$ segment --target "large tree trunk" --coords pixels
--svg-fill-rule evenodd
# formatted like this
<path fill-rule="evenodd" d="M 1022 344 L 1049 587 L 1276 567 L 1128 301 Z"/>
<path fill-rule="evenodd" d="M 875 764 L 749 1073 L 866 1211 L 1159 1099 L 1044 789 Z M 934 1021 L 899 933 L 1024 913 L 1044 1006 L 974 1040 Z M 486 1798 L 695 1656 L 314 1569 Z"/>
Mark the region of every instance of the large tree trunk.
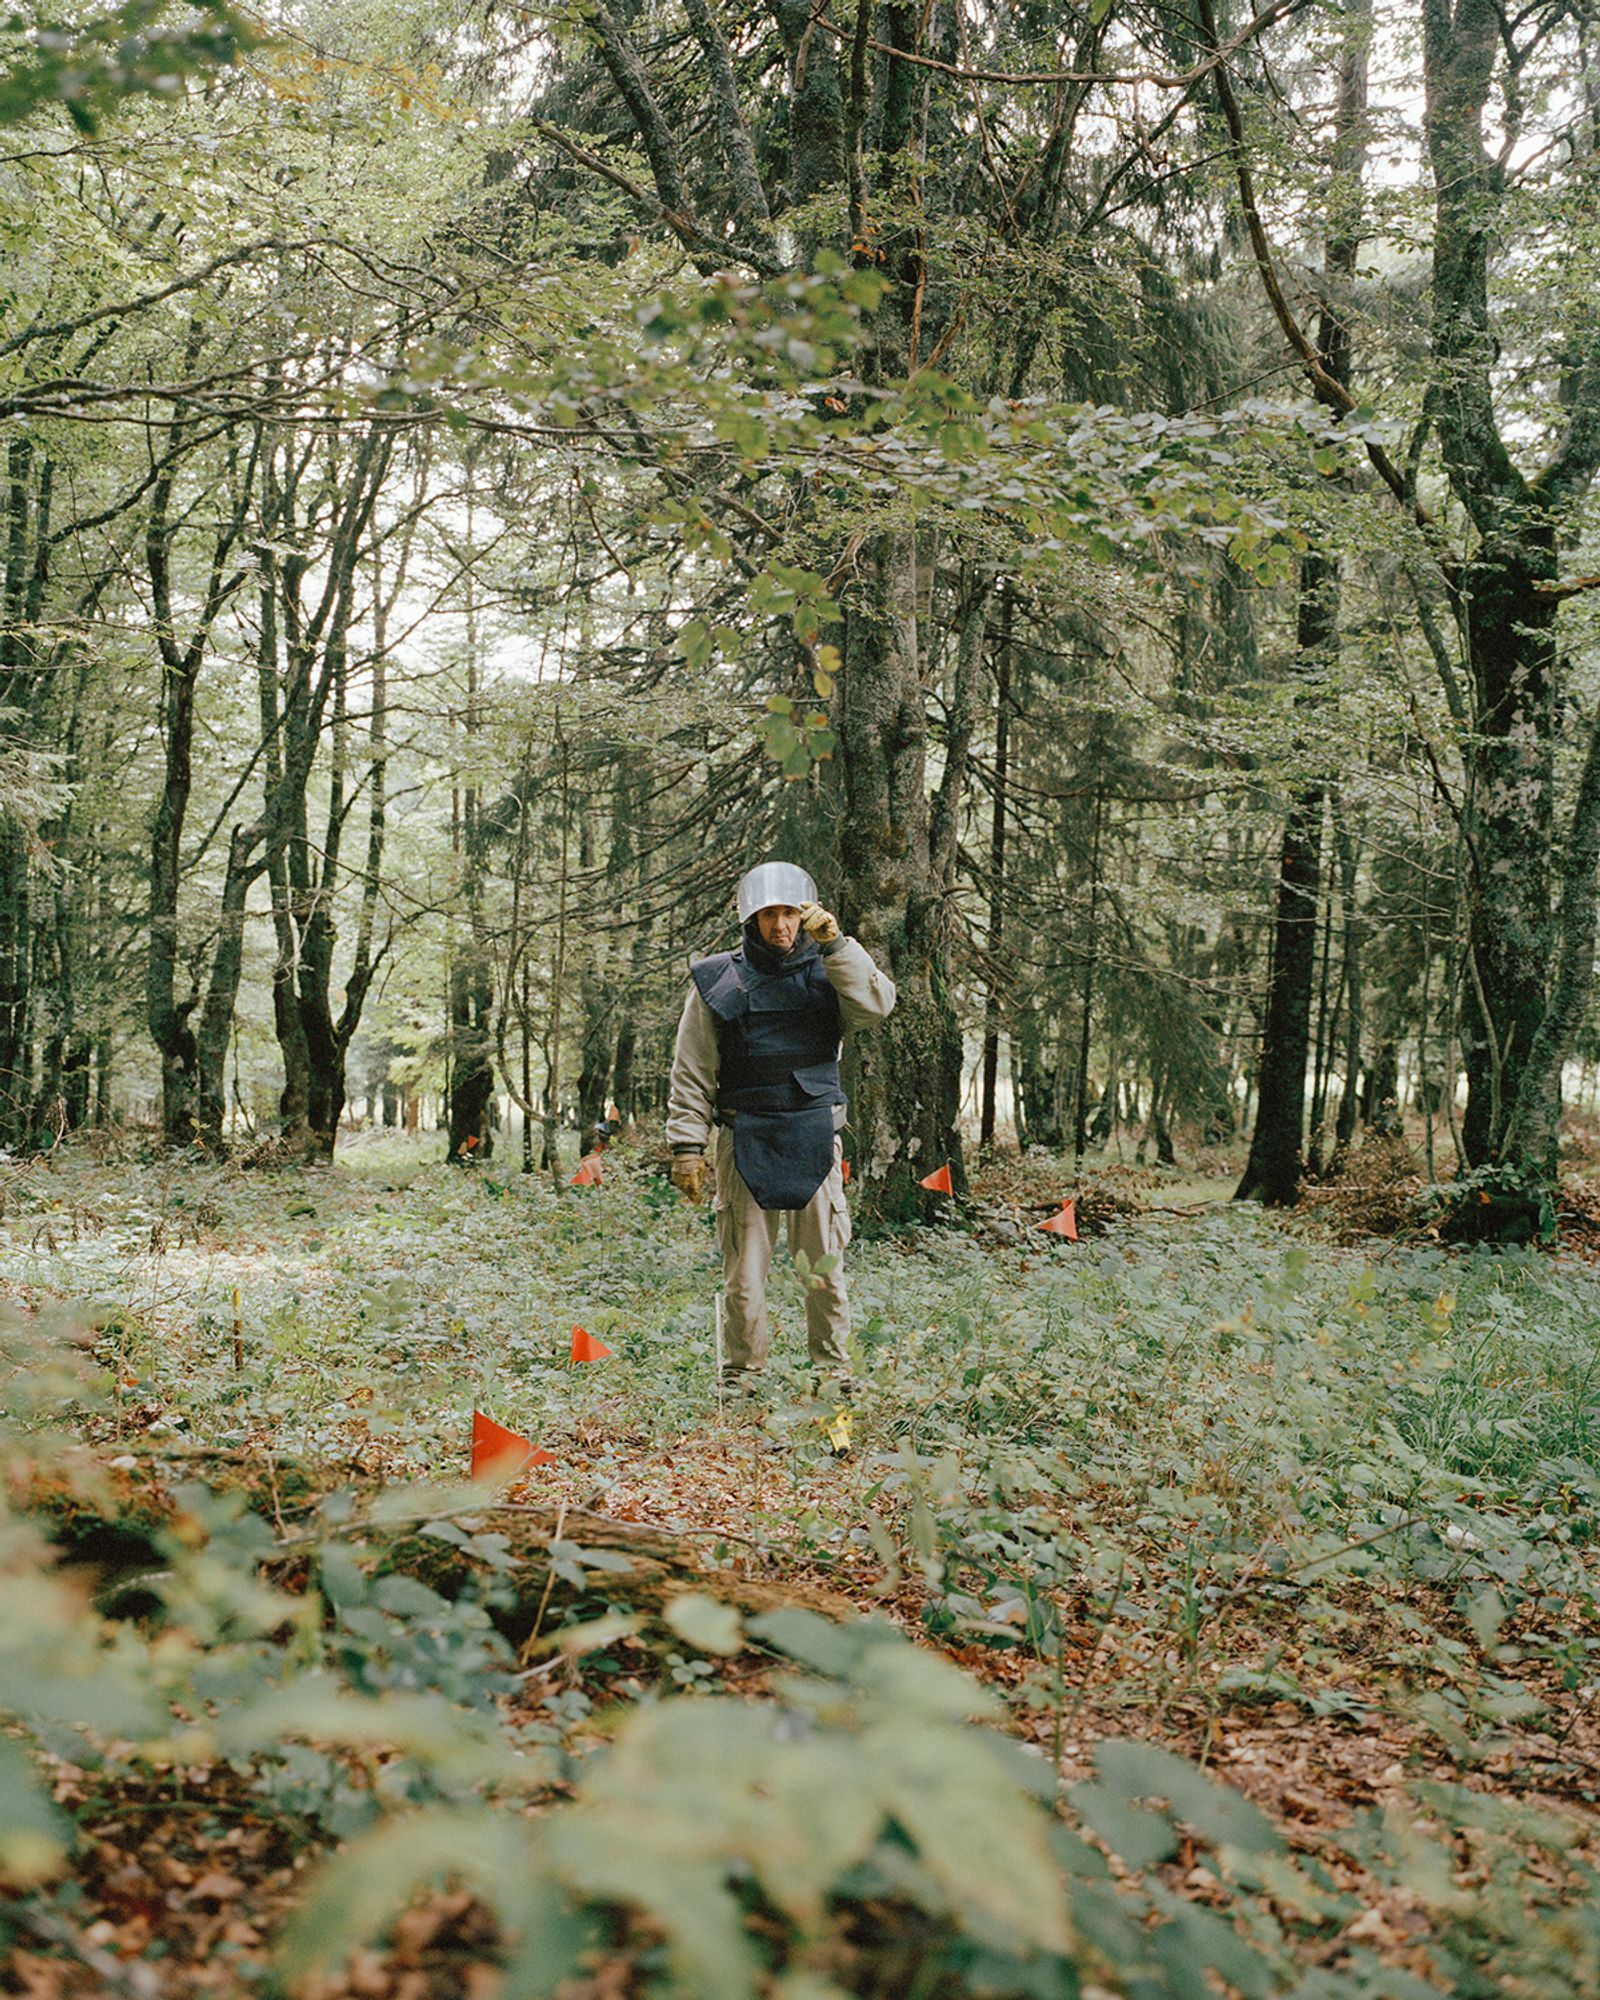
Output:
<path fill-rule="evenodd" d="M 1249 1157 L 1234 1199 L 1259 1201 L 1269 1206 L 1291 1206 L 1298 1200 L 1303 1164 L 1306 1081 L 1313 999 L 1324 799 L 1320 784 L 1304 788 L 1291 804 L 1281 845 L 1269 987 L 1258 1076 L 1257 1112 Z M 1324 669 L 1338 642 L 1338 565 L 1318 551 L 1309 551 L 1301 560 L 1297 647 L 1304 670 L 1313 675 Z"/>
<path fill-rule="evenodd" d="M 277 611 L 281 603 L 290 637 L 297 631 L 296 589 L 304 565 L 293 557 L 280 568 L 270 564 L 261 595 L 261 643 L 258 661 L 258 691 L 263 746 L 264 816 L 268 833 L 265 863 L 275 945 L 271 984 L 274 1027 L 285 1078 L 279 1101 L 279 1136 L 293 1152 L 309 1150 L 310 1063 L 296 992 L 299 945 L 293 918 L 290 852 L 296 829 L 294 774 L 302 757 L 306 728 L 301 712 L 309 682 L 309 662 L 291 646 L 285 663 L 283 699 L 280 709 L 278 680 Z M 292 490 L 277 497 L 276 512 L 287 518 L 293 504 Z"/>
<path fill-rule="evenodd" d="M 334 638 L 329 795 L 322 849 L 313 871 L 307 868 L 299 912 L 300 951 L 296 995 L 304 1027 L 309 1068 L 307 1120 L 314 1145 L 323 1156 L 332 1157 L 346 1098 L 345 1049 L 332 1009 L 333 958 L 337 932 L 333 900 L 338 886 L 346 811 L 347 643 L 343 629 Z"/>
<path fill-rule="evenodd" d="M 1298 1198 L 1302 1163 L 1306 1077 L 1315 953 L 1323 798 L 1319 787 L 1300 793 L 1287 818 L 1281 847 L 1271 970 L 1258 1079 L 1256 1119 L 1247 1166 L 1233 1198 L 1291 1207 Z"/>
<path fill-rule="evenodd" d="M 1298 1199 L 1303 1162 L 1305 1089 L 1313 987 L 1324 788 L 1316 783 L 1305 787 L 1290 809 L 1282 844 L 1270 991 L 1258 1083 L 1258 1104 L 1250 1155 L 1235 1198 L 1259 1200 L 1270 1206 L 1290 1206 Z M 1315 363 L 1333 393 L 1347 393 L 1352 373 L 1352 337 L 1339 292 L 1352 281 L 1362 236 L 1362 176 L 1365 158 L 1370 0 L 1352 0 L 1346 10 L 1336 114 L 1333 172 L 1327 194 L 1328 230 L 1324 261 L 1327 277 L 1317 331 Z M 1301 560 L 1296 646 L 1302 671 L 1318 678 L 1336 658 L 1339 646 L 1340 576 L 1337 558 L 1313 548 Z"/>
<path fill-rule="evenodd" d="M 160 1059 L 162 1135 L 167 1145 L 186 1146 L 196 1138 L 196 1044 L 190 1021 L 199 995 L 178 999 L 180 847 L 191 792 L 196 683 L 204 654 L 199 647 L 165 666 L 161 703 L 165 770 L 152 821 L 147 932 L 146 1017 Z"/>
<path fill-rule="evenodd" d="M 169 459 L 152 492 L 144 542 L 154 615 L 154 633 L 162 671 L 161 732 L 165 756 L 162 784 L 152 821 L 146 980 L 146 1019 L 161 1060 L 163 1138 L 168 1145 L 188 1146 L 202 1137 L 198 1120 L 198 1043 L 190 1020 L 201 999 L 197 982 L 183 1000 L 177 998 L 181 843 L 193 786 L 193 760 L 198 684 L 215 621 L 245 578 L 245 569 L 227 570 L 252 502 L 259 456 L 259 437 L 238 476 L 233 509 L 215 535 L 203 600 L 186 645 L 179 647 L 174 620 L 172 562 L 177 530 L 169 517 L 184 417 L 180 405 L 168 430 Z M 198 353 L 203 336 L 197 319 L 189 336 L 190 360 Z"/>
<path fill-rule="evenodd" d="M 1485 131 L 1498 68 L 1514 37 L 1494 0 L 1425 0 L 1422 8 L 1427 142 L 1435 189 L 1432 340 L 1436 369 L 1430 404 L 1452 490 L 1471 521 L 1477 544 L 1457 582 L 1474 698 L 1467 828 L 1472 871 L 1464 1017 L 1469 1091 L 1462 1143 L 1474 1166 L 1515 1152 L 1542 1169 L 1555 1161 L 1561 1068 L 1577 1021 L 1570 1015 L 1546 1022 L 1546 982 L 1561 950 L 1549 881 L 1556 714 L 1553 694 L 1559 538 L 1600 466 L 1600 334 L 1592 321 L 1575 343 L 1565 385 L 1568 425 L 1545 468 L 1530 480 L 1514 465 L 1499 425 L 1493 381 L 1499 349 L 1490 315 L 1488 268 L 1508 196 L 1505 156 Z M 1567 899 L 1564 917 L 1577 919 L 1584 898 Z M 1593 934 L 1581 949 L 1593 958 Z"/>
<path fill-rule="evenodd" d="M 483 919 L 483 876 L 486 862 L 485 840 L 477 788 L 470 783 L 463 788 L 457 828 L 460 898 L 466 925 L 454 940 L 449 975 L 450 1074 L 449 1079 L 449 1158 L 458 1165 L 488 1158 L 494 1149 L 490 1113 L 495 1084 L 494 1000 L 491 959 Z M 475 641 L 469 639 L 468 690 L 465 717 L 469 762 L 472 755 L 471 740 L 478 726 Z"/>
<path fill-rule="evenodd" d="M 1562 859 L 1555 974 L 1549 1002 L 1524 1063 L 1502 1143 L 1505 1157 L 1533 1161 L 1553 1180 L 1557 1166 L 1557 1138 L 1562 1105 L 1562 1072 L 1586 1016 L 1593 991 L 1600 854 L 1600 719 L 1591 722 L 1586 753 Z"/>
<path fill-rule="evenodd" d="M 377 423 L 365 432 L 344 471 L 326 526 L 326 572 L 309 602 L 301 601 L 314 563 L 309 539 L 325 497 L 314 500 L 298 521 L 299 468 L 290 460 L 283 483 L 273 490 L 272 514 L 279 536 L 297 534 L 307 546 L 267 572 L 282 620 L 285 664 L 281 711 L 275 674 L 265 664 L 260 678 L 266 795 L 266 862 L 277 948 L 273 979 L 274 1021 L 286 1078 L 280 1105 L 280 1136 L 287 1149 L 313 1160 L 331 1158 L 346 1098 L 345 1061 L 373 970 L 370 959 L 372 878 L 384 844 L 382 682 L 374 685 L 373 810 L 360 942 L 338 1017 L 331 1002 L 336 931 L 334 907 L 348 807 L 346 747 L 349 646 L 360 562 L 392 454 L 393 434 Z M 308 789 L 325 733 L 332 733 L 326 820 L 319 848 L 310 839 Z"/>
<path fill-rule="evenodd" d="M 945 902 L 931 870 L 926 782 L 926 712 L 917 651 L 915 536 L 908 530 L 888 530 L 870 544 L 863 590 L 848 611 L 838 707 L 843 803 L 840 912 L 846 925 L 888 967 L 898 986 L 898 1005 L 886 1025 L 852 1041 L 849 1070 L 853 1148 L 867 1210 L 889 1219 L 919 1212 L 918 1179 L 946 1161 L 961 1174 L 957 1120 L 961 1058 L 960 1032 L 948 983 Z"/>
<path fill-rule="evenodd" d="M 1484 575 L 1481 565 L 1472 570 L 1466 623 L 1476 725 L 1471 745 L 1466 821 L 1471 867 L 1469 896 L 1467 988 L 1462 1010 L 1468 1087 L 1462 1139 L 1470 1165 L 1479 1165 L 1500 1156 L 1523 1077 L 1545 1014 L 1547 977 L 1557 946 L 1549 870 L 1553 825 L 1554 752 L 1552 607 L 1532 592 L 1533 577 L 1522 562 L 1511 558 Z M 1534 1139 L 1537 1154 L 1554 1153 L 1554 1124 Z M 1547 555 L 1547 574 L 1554 574 L 1553 537 Z"/>
<path fill-rule="evenodd" d="M 865 1173 L 860 1202 L 867 1215 L 895 1221 L 920 1213 L 925 1204 L 915 1183 L 938 1166 L 949 1164 L 958 1191 L 966 1180 L 957 1127 L 963 1042 L 950 988 L 948 915 L 927 797 L 927 717 L 918 634 L 918 539 L 913 528 L 897 525 L 881 527 L 862 551 L 863 587 L 847 607 L 843 676 L 837 703 L 844 810 L 840 841 L 843 915 L 865 945 L 887 960 L 900 997 L 884 1029 L 859 1038 L 852 1053 L 851 1084 L 856 1160 Z M 875 322 L 873 348 L 864 359 L 867 378 L 888 381 L 905 375 L 919 363 L 926 273 L 920 230 L 907 218 L 884 236 L 879 253 L 892 282 Z M 918 71 L 891 52 L 883 65 L 874 113 L 877 160 L 885 179 L 916 161 L 925 141 Z M 873 228 L 864 203 L 864 136 L 869 104 L 860 40 L 853 53 L 847 119 L 850 228 L 860 256 Z M 911 50 L 922 32 L 915 9 L 892 4 L 882 15 L 887 41 L 893 51 Z M 955 800 L 942 796 L 941 841 L 949 845 Z"/>

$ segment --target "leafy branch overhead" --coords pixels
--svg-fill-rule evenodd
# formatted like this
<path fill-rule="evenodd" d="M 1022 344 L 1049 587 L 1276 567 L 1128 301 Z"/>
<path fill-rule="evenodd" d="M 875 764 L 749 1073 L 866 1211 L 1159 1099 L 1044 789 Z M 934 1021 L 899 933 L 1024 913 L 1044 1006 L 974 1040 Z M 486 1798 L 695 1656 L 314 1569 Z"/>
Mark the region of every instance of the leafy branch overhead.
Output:
<path fill-rule="evenodd" d="M 104 117 L 127 99 L 146 94 L 171 100 L 191 77 L 226 67 L 265 39 L 257 19 L 227 0 L 125 0 L 110 9 L 55 11 L 31 2 L 0 19 L 0 129 L 16 125 L 39 110 L 60 107 L 79 131 L 93 135 Z"/>
<path fill-rule="evenodd" d="M 857 522 L 908 519 L 962 533 L 977 525 L 1004 533 L 1011 571 L 1030 581 L 1079 556 L 1164 577 L 1198 573 L 1208 547 L 1263 584 L 1282 578 L 1305 535 L 1264 491 L 1263 464 L 1306 456 L 1320 474 L 1334 473 L 1374 423 L 1366 409 L 1335 426 L 1298 407 L 1250 404 L 1201 419 L 997 398 L 984 405 L 953 381 L 925 368 L 904 385 L 869 390 L 841 369 L 864 338 L 882 286 L 873 272 L 843 274 L 824 252 L 817 276 L 757 285 L 718 275 L 697 295 L 665 295 L 639 311 L 645 348 L 598 335 L 585 353 L 561 356 L 539 390 L 461 357 L 407 365 L 377 396 L 382 408 L 471 391 L 506 395 L 518 423 L 565 427 L 617 449 L 624 423 L 624 463 L 652 462 L 695 492 L 654 506 L 651 524 L 680 535 L 687 553 L 725 567 L 736 559 L 723 483 L 798 478 L 821 510 Z M 829 699 L 840 660 L 811 653 L 841 610 L 821 573 L 771 558 L 740 561 L 751 625 L 787 618 L 821 700 Z M 825 711 L 799 722 L 791 696 L 771 696 L 762 739 L 786 778 L 803 777 L 836 746 Z M 737 656 L 745 640 L 739 624 L 686 620 L 674 646 L 692 672 Z M 777 527 L 761 524 L 769 546 L 783 541 Z"/>

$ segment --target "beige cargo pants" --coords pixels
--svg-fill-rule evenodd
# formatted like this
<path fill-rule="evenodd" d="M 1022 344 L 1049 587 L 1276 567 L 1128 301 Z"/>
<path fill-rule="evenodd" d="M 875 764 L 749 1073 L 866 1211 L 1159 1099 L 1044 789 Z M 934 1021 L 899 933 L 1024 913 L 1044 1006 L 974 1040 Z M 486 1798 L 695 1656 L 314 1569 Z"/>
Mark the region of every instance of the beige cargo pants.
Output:
<path fill-rule="evenodd" d="M 801 1210 L 767 1211 L 758 1205 L 735 1165 L 732 1129 L 724 1126 L 714 1130 L 712 1146 L 717 1230 L 723 1265 L 725 1373 L 730 1377 L 763 1368 L 771 1342 L 765 1290 L 781 1222 L 786 1224 L 790 1256 L 801 1251 L 813 1266 L 823 1258 L 840 1259 L 852 1236 L 836 1138 L 833 1168 L 808 1205 Z M 841 1262 L 807 1280 L 805 1305 L 809 1359 L 815 1368 L 830 1375 L 850 1375 L 850 1312 Z"/>

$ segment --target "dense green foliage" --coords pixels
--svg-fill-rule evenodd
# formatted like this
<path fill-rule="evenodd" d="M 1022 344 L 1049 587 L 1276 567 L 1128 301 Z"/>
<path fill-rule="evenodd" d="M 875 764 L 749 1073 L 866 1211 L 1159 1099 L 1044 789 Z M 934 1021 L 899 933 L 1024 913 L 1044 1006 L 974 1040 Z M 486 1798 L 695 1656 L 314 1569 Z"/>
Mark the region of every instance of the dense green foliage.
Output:
<path fill-rule="evenodd" d="M 1587 1036 L 1597 766 L 1558 721 L 1593 707 L 1589 132 L 1591 37 L 1559 7 L 1534 9 L 1502 47 L 1477 0 L 1424 42 L 1433 118 L 1419 122 L 1409 17 L 1380 7 L 1243 24 L 1149 9 L 856 11 L 860 48 L 806 34 L 788 1 L 739 14 L 659 4 L 538 27 L 519 9 L 418 0 L 284 7 L 249 33 L 220 8 L 188 15 L 142 4 L 8 27 L 10 149 L 0 166 L 8 267 L 0 350 L 7 447 L 0 664 L 0 1128 L 11 1143 L 130 1113 L 214 1151 L 275 1129 L 290 1153 L 326 1154 L 350 1104 L 394 1118 L 448 1095 L 450 1147 L 493 1142 L 495 1098 L 546 1126 L 656 1102 L 684 954 L 722 941 L 730 882 L 753 856 L 798 851 L 905 991 L 900 1095 L 857 1090 L 863 1195 L 906 1182 L 917 1149 L 958 1150 L 959 1068 L 983 1067 L 982 1128 L 1081 1146 L 1131 1124 L 1159 1155 L 1248 1126 L 1263 1032 L 1284 1039 L 1268 976 L 1298 967 L 1272 1198 L 1413 1108 L 1443 1160 L 1548 1177 L 1556 1114 Z M 1503 103 L 1509 166 L 1459 209 L 1446 161 L 1478 176 Z M 1311 351 L 1312 411 L 1281 359 Z"/>
<path fill-rule="evenodd" d="M 242 11 L 223 0 L 195 0 L 195 4 L 174 4 L 174 0 L 124 0 L 116 7 L 23 7 L 11 9 L 0 26 L 0 128 L 19 123 L 33 112 L 61 107 L 80 131 L 93 134 L 101 118 L 141 92 L 176 97 L 190 74 L 226 65 L 260 41 L 259 32 Z"/>

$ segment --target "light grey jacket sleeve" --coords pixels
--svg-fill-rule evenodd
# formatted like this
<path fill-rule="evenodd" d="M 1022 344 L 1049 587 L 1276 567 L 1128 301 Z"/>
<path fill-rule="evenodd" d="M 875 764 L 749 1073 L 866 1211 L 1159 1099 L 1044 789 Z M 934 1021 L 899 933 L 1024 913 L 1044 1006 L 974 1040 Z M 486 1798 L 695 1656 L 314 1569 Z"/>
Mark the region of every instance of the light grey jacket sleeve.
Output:
<path fill-rule="evenodd" d="M 858 941 L 846 935 L 822 950 L 823 969 L 834 989 L 847 1033 L 877 1024 L 891 1014 L 897 999 L 894 983 Z"/>
<path fill-rule="evenodd" d="M 697 988 L 691 984 L 679 1022 L 670 1076 L 666 1137 L 674 1150 L 704 1149 L 709 1142 L 720 1063 L 720 1054 L 713 1018 Z"/>

